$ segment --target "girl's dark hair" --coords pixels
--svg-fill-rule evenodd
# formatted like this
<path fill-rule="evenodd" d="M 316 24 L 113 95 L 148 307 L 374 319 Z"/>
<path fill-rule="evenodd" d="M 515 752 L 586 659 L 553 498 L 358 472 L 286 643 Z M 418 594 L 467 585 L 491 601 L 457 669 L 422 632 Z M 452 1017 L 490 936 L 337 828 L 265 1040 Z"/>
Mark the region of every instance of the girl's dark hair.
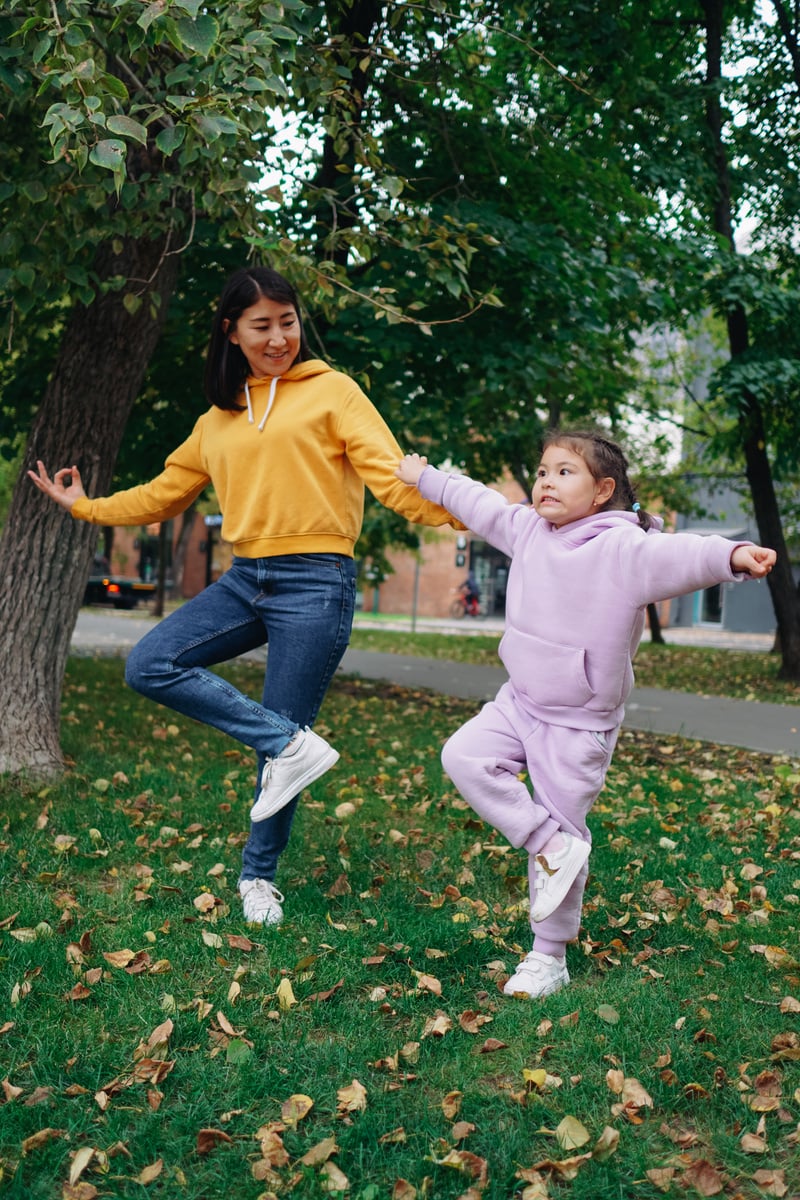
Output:
<path fill-rule="evenodd" d="M 300 350 L 296 361 L 306 361 L 314 357 L 310 350 L 303 325 L 299 299 L 295 290 L 286 278 L 270 268 L 254 266 L 239 269 L 227 281 L 222 292 L 214 319 L 207 353 L 204 376 L 204 389 L 208 402 L 224 410 L 240 410 L 243 406 L 237 401 L 249 372 L 247 359 L 239 347 L 230 341 L 228 334 L 245 310 L 264 298 L 294 307 L 300 327 Z"/>
<path fill-rule="evenodd" d="M 618 510 L 630 510 L 634 511 L 643 530 L 649 529 L 653 523 L 652 516 L 639 506 L 634 488 L 628 476 L 628 462 L 621 448 L 602 434 L 591 430 L 565 431 L 555 429 L 546 434 L 542 446 L 543 451 L 552 445 L 565 447 L 584 459 L 591 474 L 596 481 L 611 477 L 615 483 L 614 493 L 599 511 Z"/>

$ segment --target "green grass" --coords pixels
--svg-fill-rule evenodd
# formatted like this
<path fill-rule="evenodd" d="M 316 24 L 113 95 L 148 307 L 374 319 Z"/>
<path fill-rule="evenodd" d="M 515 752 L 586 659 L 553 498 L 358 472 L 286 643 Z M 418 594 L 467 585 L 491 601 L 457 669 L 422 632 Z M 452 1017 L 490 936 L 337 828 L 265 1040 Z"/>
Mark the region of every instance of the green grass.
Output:
<path fill-rule="evenodd" d="M 780 657 L 776 654 L 681 646 L 673 644 L 655 645 L 646 641 L 640 646 L 634 663 L 637 686 L 779 703 L 800 704 L 800 685 L 779 679 Z M 351 645 L 357 649 L 411 655 L 485 665 L 496 665 L 500 635 L 456 635 L 360 629 L 354 630 Z"/>
<path fill-rule="evenodd" d="M 62 781 L 48 789 L 0 785 L 3 889 L 0 913 L 0 1075 L 5 1080 L 0 1113 L 0 1193 L 23 1200 L 162 1197 L 192 1200 L 345 1194 L 355 1200 L 435 1197 L 657 1200 L 669 1174 L 668 1196 L 704 1194 L 691 1184 L 708 1162 L 729 1195 L 751 1200 L 771 1194 L 758 1170 L 794 1188 L 800 1175 L 800 965 L 797 961 L 800 902 L 800 769 L 790 760 L 625 732 L 591 823 L 595 843 L 580 939 L 568 952 L 572 986 L 539 1004 L 503 998 L 501 982 L 529 946 L 523 857 L 470 814 L 441 773 L 438 750 L 446 735 L 474 711 L 473 704 L 381 684 L 337 678 L 317 727 L 333 734 L 342 761 L 304 797 L 278 882 L 287 897 L 287 922 L 272 931 L 245 926 L 235 888 L 254 774 L 251 755 L 216 733 L 141 700 L 123 686 L 120 661 L 77 659 L 70 662 L 64 697 L 63 743 L 72 765 Z M 580 1123 L 589 1139 L 579 1150 L 561 1146 L 555 1131 L 569 1117 Z M 240 663 L 228 673 L 254 694 L 261 690 L 258 670 Z M 623 1104 L 622 1081 L 638 1080 L 652 1104 Z M 66 1186 L 77 1152 L 92 1155 L 70 1192 Z M 609 1154 L 591 1154 L 608 1126 Z M 163 1023 L 160 1047 L 142 1049 Z M 125 969 L 115 952 L 135 954 Z"/>

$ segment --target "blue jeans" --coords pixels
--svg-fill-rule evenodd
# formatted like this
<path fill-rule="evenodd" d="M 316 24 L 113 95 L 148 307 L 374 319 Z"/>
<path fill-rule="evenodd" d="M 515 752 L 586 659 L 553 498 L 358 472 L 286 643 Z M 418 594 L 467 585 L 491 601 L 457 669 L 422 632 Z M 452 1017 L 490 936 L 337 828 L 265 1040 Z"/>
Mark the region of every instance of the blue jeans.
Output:
<path fill-rule="evenodd" d="M 349 641 L 355 606 L 355 566 L 352 559 L 338 554 L 296 554 L 255 559 L 235 557 L 232 566 L 220 579 L 163 620 L 137 644 L 126 661 L 126 682 L 135 690 L 183 714 L 221 730 L 257 751 L 257 792 L 265 758 L 281 753 L 300 726 L 312 725 Z M 252 823 L 244 850 L 241 879 L 274 879 L 279 856 L 287 846 L 298 797 L 264 822 Z M 208 669 L 267 643 L 268 648 L 262 705 L 249 698 Z"/>

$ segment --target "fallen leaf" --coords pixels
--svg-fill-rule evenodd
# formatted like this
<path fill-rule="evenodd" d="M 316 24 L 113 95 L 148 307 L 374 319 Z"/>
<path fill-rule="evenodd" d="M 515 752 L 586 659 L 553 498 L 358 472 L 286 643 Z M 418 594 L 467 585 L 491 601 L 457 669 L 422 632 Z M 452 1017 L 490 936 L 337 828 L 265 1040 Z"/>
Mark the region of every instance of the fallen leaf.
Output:
<path fill-rule="evenodd" d="M 44 1145 L 49 1141 L 53 1139 L 67 1136 L 66 1130 L 47 1127 L 40 1130 L 22 1141 L 21 1147 L 23 1156 Z"/>
<path fill-rule="evenodd" d="M 583 1124 L 575 1117 L 567 1115 L 560 1122 L 555 1131 L 556 1138 L 561 1149 L 567 1151 L 580 1148 L 590 1140 L 590 1134 Z"/>
<path fill-rule="evenodd" d="M 282 978 L 276 990 L 276 994 L 279 1004 L 281 1011 L 289 1011 L 292 1007 L 298 1003 L 294 994 L 291 983 L 288 978 Z"/>
<path fill-rule="evenodd" d="M 296 1128 L 298 1122 L 304 1118 L 314 1105 L 313 1099 L 303 1094 L 294 1094 L 281 1104 L 281 1119 L 289 1127 Z"/>
<path fill-rule="evenodd" d="M 401 1144 L 406 1142 L 407 1136 L 403 1127 L 401 1126 L 382 1135 L 378 1139 L 378 1143 L 382 1145 L 393 1144 Z"/>
<path fill-rule="evenodd" d="M 159 1158 L 147 1166 L 135 1177 L 135 1181 L 144 1186 L 149 1184 L 159 1177 L 163 1169 L 163 1159 Z"/>
<path fill-rule="evenodd" d="M 363 1085 L 357 1080 L 353 1079 L 351 1084 L 337 1090 L 337 1111 L 340 1116 L 350 1112 L 360 1111 L 366 1108 L 366 1100 L 367 1092 Z"/>
<path fill-rule="evenodd" d="M 458 1090 L 453 1090 L 446 1095 L 441 1102 L 441 1106 L 444 1116 L 449 1120 L 453 1120 L 459 1113 L 463 1097 L 463 1093 Z"/>
<path fill-rule="evenodd" d="M 338 1152 L 339 1148 L 334 1137 L 327 1137 L 314 1145 L 298 1161 L 305 1166 L 316 1166 L 327 1161 L 332 1155 Z"/>
<path fill-rule="evenodd" d="M 491 1053 L 508 1048 L 508 1044 L 496 1038 L 487 1038 L 481 1047 L 479 1053 Z"/>
<path fill-rule="evenodd" d="M 785 1180 L 785 1171 L 781 1169 L 759 1169 L 754 1173 L 753 1178 L 758 1187 L 768 1195 L 780 1197 L 785 1196 L 788 1190 Z"/>
<path fill-rule="evenodd" d="M 220 1144 L 232 1144 L 233 1139 L 228 1134 L 221 1130 L 213 1128 L 203 1128 L 198 1131 L 196 1142 L 196 1152 L 200 1155 L 205 1155 L 209 1153 Z"/>
<path fill-rule="evenodd" d="M 724 1184 L 721 1175 L 713 1165 L 704 1159 L 698 1159 L 691 1163 L 682 1176 L 682 1182 L 690 1186 L 702 1196 L 707 1197 L 716 1195 L 724 1190 Z"/>

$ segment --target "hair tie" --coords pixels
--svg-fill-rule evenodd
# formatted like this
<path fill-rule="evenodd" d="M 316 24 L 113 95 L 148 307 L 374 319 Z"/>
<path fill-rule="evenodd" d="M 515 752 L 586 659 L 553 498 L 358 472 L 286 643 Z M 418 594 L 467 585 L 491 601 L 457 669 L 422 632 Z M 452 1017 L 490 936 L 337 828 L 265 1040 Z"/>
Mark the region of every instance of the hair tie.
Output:
<path fill-rule="evenodd" d="M 638 513 L 640 511 L 641 507 L 640 503 L 638 502 L 634 502 L 632 506 L 632 510 L 634 513 Z"/>

